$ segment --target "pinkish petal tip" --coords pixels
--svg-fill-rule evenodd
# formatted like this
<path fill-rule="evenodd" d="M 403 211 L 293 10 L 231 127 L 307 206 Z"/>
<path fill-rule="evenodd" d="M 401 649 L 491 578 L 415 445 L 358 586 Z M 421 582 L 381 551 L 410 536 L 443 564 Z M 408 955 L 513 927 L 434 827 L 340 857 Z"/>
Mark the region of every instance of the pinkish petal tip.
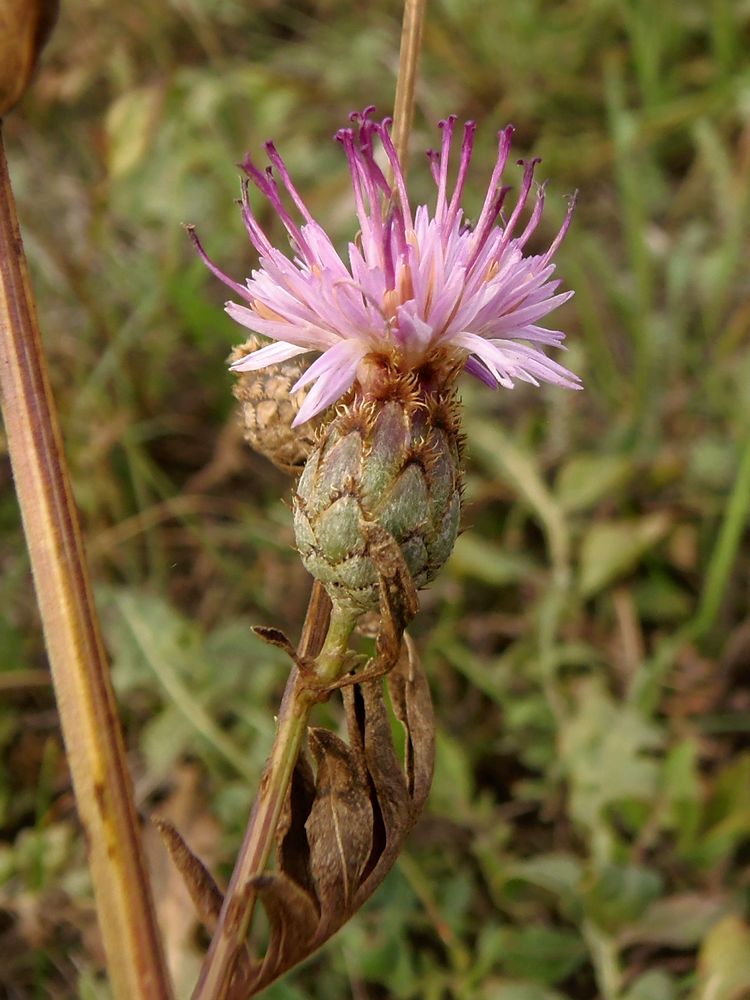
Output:
<path fill-rule="evenodd" d="M 454 182 L 450 185 L 450 157 L 457 118 L 452 114 L 440 121 L 441 148 L 427 153 L 437 192 L 434 212 L 423 205 L 412 211 L 403 168 L 390 135 L 391 119 L 374 120 L 374 105 L 350 114 L 350 127 L 339 129 L 334 138 L 341 143 L 350 169 L 359 234 L 345 262 L 309 211 L 273 141 L 264 144 L 271 166 L 262 172 L 248 155 L 243 160 L 242 214 L 250 239 L 262 259 L 244 287 L 213 264 L 190 226 L 187 231 L 206 266 L 249 305 L 229 304 L 227 310 L 237 322 L 277 342 L 234 364 L 235 370 L 249 370 L 309 351 L 322 351 L 297 387 L 313 384 L 295 423 L 301 423 L 335 401 L 354 382 L 358 362 L 369 350 L 391 356 L 392 363 L 406 370 L 417 367 L 436 349 L 454 351 L 469 373 L 492 387 L 513 385 L 514 378 L 580 388 L 580 379 L 545 355 L 542 348 L 562 347 L 563 333 L 538 325 L 571 294 L 559 293 L 552 260 L 570 226 L 576 196 L 571 197 L 565 219 L 546 252 L 524 257 L 524 247 L 542 223 L 545 184 L 540 187 L 530 210 L 528 206 L 539 158 L 518 162 L 524 167 L 519 191 L 507 221 L 499 214 L 511 188 L 504 182 L 514 129 L 511 124 L 497 132 L 497 155 L 482 207 L 473 227 L 464 219 L 461 202 L 474 150 L 475 122 L 465 122 Z M 252 210 L 247 188 L 251 180 L 285 226 L 297 255 L 293 259 L 272 246 Z M 390 168 L 390 181 L 375 158 L 378 142 Z"/>

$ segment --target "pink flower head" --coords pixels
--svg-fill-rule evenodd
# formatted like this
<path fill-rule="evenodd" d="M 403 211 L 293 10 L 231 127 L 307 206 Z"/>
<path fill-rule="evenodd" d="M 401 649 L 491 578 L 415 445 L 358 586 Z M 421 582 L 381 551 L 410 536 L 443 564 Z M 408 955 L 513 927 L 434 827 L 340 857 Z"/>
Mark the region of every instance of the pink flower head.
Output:
<path fill-rule="evenodd" d="M 354 127 L 342 129 L 336 135 L 348 159 L 360 232 L 349 245 L 347 265 L 320 224 L 311 216 L 273 143 L 265 143 L 268 157 L 301 219 L 298 223 L 284 204 L 271 167 L 262 173 L 247 156 L 241 167 L 276 210 L 289 234 L 295 255 L 291 258 L 271 245 L 251 209 L 245 180 L 242 192 L 242 215 L 251 241 L 260 255 L 260 266 L 242 286 L 211 263 L 191 229 L 191 235 L 205 263 L 246 303 L 227 302 L 226 310 L 238 323 L 275 341 L 232 364 L 234 371 L 257 370 L 308 352 L 321 352 L 291 390 L 313 383 L 294 423 L 301 424 L 333 403 L 353 385 L 359 365 L 367 355 L 386 356 L 398 371 L 416 369 L 439 349 L 465 359 L 465 370 L 492 387 L 512 387 L 515 378 L 538 385 L 540 380 L 576 389 L 581 387 L 578 377 L 545 355 L 538 345 L 560 347 L 565 334 L 537 325 L 545 316 L 572 296 L 573 292 L 558 293 L 552 259 L 570 225 L 573 198 L 559 233 L 544 254 L 525 256 L 523 250 L 543 215 L 544 187 L 540 187 L 526 227 L 517 233 L 519 220 L 531 192 L 537 159 L 523 163 L 521 190 L 515 205 L 506 218 L 502 209 L 510 188 L 500 185 L 511 147 L 512 126 L 498 133 L 498 155 L 480 215 L 473 227 L 465 220 L 460 203 L 472 155 L 475 123 L 465 125 L 455 186 L 448 191 L 448 167 L 456 116 L 441 122 L 442 150 L 427 152 L 438 193 L 433 214 L 424 204 L 411 211 L 403 171 L 389 133 L 390 120 L 372 121 L 370 108 L 350 116 Z M 394 181 L 390 181 L 375 161 L 375 139 L 382 145 Z"/>

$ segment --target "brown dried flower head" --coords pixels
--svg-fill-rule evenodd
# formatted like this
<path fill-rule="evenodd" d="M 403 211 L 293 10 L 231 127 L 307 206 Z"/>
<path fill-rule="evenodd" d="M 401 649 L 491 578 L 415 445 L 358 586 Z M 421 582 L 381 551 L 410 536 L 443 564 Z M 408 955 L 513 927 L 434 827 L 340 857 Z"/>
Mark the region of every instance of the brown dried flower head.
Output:
<path fill-rule="evenodd" d="M 314 445 L 318 430 L 324 419 L 323 414 L 292 430 L 292 425 L 307 395 L 308 389 L 304 388 L 292 393 L 291 388 L 309 365 L 307 359 L 293 359 L 266 367 L 260 371 L 239 372 L 232 391 L 239 403 L 245 439 L 253 449 L 266 457 L 282 470 L 295 476 L 300 473 Z M 243 344 L 235 347 L 230 356 L 232 364 L 262 348 L 267 342 L 264 338 L 252 334 Z"/>

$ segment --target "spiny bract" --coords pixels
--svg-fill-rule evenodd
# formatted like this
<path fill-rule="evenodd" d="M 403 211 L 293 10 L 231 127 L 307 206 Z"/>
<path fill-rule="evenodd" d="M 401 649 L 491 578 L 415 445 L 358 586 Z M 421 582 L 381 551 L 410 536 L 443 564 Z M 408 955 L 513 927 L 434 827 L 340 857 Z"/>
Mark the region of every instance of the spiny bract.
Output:
<path fill-rule="evenodd" d="M 458 531 L 461 503 L 460 444 L 457 401 L 451 388 L 421 395 L 413 379 L 397 378 L 380 389 L 381 398 L 359 398 L 342 407 L 323 433 L 321 441 L 308 460 L 294 496 L 294 521 L 297 545 L 306 568 L 325 585 L 333 601 L 360 613 L 378 607 L 378 573 L 369 549 L 367 525 L 375 524 L 389 532 L 399 546 L 418 589 L 433 581 L 452 549 Z"/>

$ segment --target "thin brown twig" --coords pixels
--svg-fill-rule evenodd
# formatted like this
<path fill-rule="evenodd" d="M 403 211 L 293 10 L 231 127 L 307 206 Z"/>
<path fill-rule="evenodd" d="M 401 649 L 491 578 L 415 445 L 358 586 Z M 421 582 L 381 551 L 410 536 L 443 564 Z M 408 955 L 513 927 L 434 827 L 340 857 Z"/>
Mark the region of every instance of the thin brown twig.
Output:
<path fill-rule="evenodd" d="M 405 0 L 402 27 L 398 74 L 394 104 L 393 140 L 404 174 L 407 168 L 409 139 L 414 115 L 415 93 L 427 0 Z"/>
<path fill-rule="evenodd" d="M 80 820 L 86 837 L 100 926 L 114 995 L 119 1000 L 169 1000 L 172 992 L 157 926 L 141 844 L 131 782 L 87 566 L 46 365 L 0 129 L 0 396 L 10 454 Z"/>

